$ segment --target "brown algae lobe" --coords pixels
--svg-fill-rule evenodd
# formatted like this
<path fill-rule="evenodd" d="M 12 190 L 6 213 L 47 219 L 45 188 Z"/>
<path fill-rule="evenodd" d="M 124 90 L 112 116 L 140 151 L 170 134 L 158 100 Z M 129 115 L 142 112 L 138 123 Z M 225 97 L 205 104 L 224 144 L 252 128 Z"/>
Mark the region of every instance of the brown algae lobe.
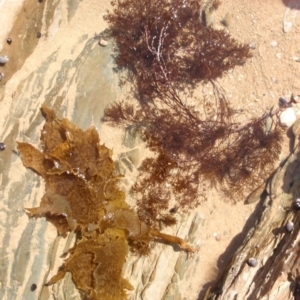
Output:
<path fill-rule="evenodd" d="M 129 250 L 135 251 L 141 254 L 149 254 L 149 244 L 156 237 L 179 244 L 181 248 L 187 251 L 195 251 L 185 241 L 179 238 L 161 233 L 155 228 L 151 228 L 138 218 L 137 214 L 125 203 L 125 194 L 118 187 L 119 176 L 115 174 L 115 167 L 112 158 L 112 151 L 105 146 L 101 145 L 98 133 L 94 127 L 84 131 L 77 127 L 67 119 L 58 119 L 53 110 L 43 105 L 42 112 L 46 120 L 41 136 L 42 146 L 42 152 L 28 143 L 18 142 L 18 148 L 24 165 L 36 171 L 45 181 L 45 193 L 41 200 L 40 207 L 26 209 L 30 217 L 38 217 L 43 216 L 55 225 L 59 234 L 65 236 L 70 231 L 76 231 L 78 236 L 75 246 L 69 250 L 69 256 L 56 275 L 51 278 L 47 285 L 53 284 L 63 278 L 68 271 L 72 274 L 72 278 L 77 287 L 83 294 L 91 299 L 109 299 L 113 300 L 127 299 L 126 290 L 133 289 L 131 285 L 122 275 L 122 268 Z"/>

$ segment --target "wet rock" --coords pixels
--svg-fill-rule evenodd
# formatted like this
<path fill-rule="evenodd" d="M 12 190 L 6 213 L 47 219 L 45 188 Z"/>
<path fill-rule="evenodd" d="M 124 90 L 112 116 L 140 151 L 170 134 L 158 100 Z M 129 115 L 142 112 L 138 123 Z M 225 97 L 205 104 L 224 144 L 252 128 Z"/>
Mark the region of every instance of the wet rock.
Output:
<path fill-rule="evenodd" d="M 125 146 L 129 148 L 133 148 L 138 145 L 142 142 L 142 140 L 140 136 L 140 130 L 137 128 L 133 126 L 129 128 L 128 128 L 125 133 L 124 142 L 123 142 Z"/>
<path fill-rule="evenodd" d="M 9 54 L 9 62 L 6 67 L 5 73 L 4 84 L 11 78 L 16 71 L 19 71 L 26 60 L 34 50 L 38 42 L 36 36 L 37 28 L 47 28 L 46 21 L 52 17 L 51 11 L 54 4 L 47 7 L 47 15 L 42 13 L 46 9 L 46 5 L 40 5 L 37 0 L 35 1 L 23 1 L 16 1 L 22 3 L 19 12 L 16 17 L 17 21 L 9 25 L 11 29 L 7 34 L 7 39 L 3 46 L 2 54 Z M 12 45 L 9 44 L 10 40 L 13 41 Z M 9 2 L 8 0 L 3 2 Z M 0 102 L 1 100 L 1 94 L 0 96 Z"/>
<path fill-rule="evenodd" d="M 287 0 L 288 6 L 284 14 L 283 21 L 283 32 L 286 33 L 291 32 L 296 21 L 297 14 L 299 13 L 300 7 L 300 2 L 297 0 L 289 0 L 288 2 Z"/>
<path fill-rule="evenodd" d="M 231 26 L 232 22 L 232 14 L 229 12 L 227 12 L 221 23 L 226 27 L 229 28 Z"/>
<path fill-rule="evenodd" d="M 140 150 L 138 149 L 134 149 L 132 150 L 127 152 L 120 155 L 120 160 L 126 164 L 130 170 L 134 167 L 136 167 L 139 165 L 140 159 Z"/>
<path fill-rule="evenodd" d="M 300 119 L 299 119 L 293 124 L 292 131 L 295 137 L 299 136 L 300 134 Z"/>
<path fill-rule="evenodd" d="M 201 7 L 200 12 L 201 20 L 204 26 L 209 27 L 214 27 L 215 23 L 215 12 L 216 8 L 213 4 L 213 1 L 204 1 L 202 6 L 201 4 Z"/>
<path fill-rule="evenodd" d="M 172 283 L 170 283 L 167 288 L 166 292 L 163 298 L 165 300 L 180 300 L 182 299 L 179 288 L 178 284 Z"/>
<path fill-rule="evenodd" d="M 258 201 L 259 199 L 260 201 L 261 196 L 265 190 L 266 184 L 264 183 L 254 189 L 247 197 L 244 203 L 246 204 L 250 204 Z"/>
<path fill-rule="evenodd" d="M 178 279 L 181 280 L 182 280 L 186 272 L 186 271 L 191 263 L 191 260 L 187 260 L 186 258 L 186 254 L 182 255 L 180 255 L 175 266 L 175 271 L 178 275 Z"/>
<path fill-rule="evenodd" d="M 289 107 L 286 109 L 281 113 L 279 118 L 280 120 L 281 125 L 288 127 L 292 126 L 295 122 L 297 118 L 294 110 L 292 107 Z"/>

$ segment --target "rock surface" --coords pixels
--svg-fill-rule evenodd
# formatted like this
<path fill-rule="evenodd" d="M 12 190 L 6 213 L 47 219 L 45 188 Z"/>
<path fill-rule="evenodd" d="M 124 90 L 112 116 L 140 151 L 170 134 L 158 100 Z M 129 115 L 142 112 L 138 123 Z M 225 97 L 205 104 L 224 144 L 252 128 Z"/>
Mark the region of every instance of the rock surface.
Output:
<path fill-rule="evenodd" d="M 236 252 L 227 267 L 214 286 L 210 288 L 206 295 L 205 300 L 214 299 L 223 300 L 221 299 L 231 300 L 244 299 L 271 300 L 298 299 L 299 295 L 299 269 L 300 213 L 297 205 L 300 189 L 300 158 L 299 160 L 300 147 L 299 142 L 295 151 L 286 158 L 269 181 L 266 187 L 266 195 L 258 205 L 261 212 L 261 216 L 257 218 L 256 225 L 249 230 L 241 246 Z M 298 136 L 299 132 L 297 123 L 293 128 L 293 132 Z M 254 265 L 250 263 L 250 260 L 255 261 Z"/>

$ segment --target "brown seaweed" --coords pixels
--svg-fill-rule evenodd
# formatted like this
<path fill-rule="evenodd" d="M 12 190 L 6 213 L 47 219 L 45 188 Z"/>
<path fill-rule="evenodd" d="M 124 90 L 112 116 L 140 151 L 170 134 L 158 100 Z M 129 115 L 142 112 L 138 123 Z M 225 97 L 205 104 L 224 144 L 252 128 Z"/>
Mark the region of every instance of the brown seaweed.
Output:
<path fill-rule="evenodd" d="M 45 193 L 41 200 L 40 206 L 27 209 L 29 216 L 34 217 L 44 216 L 55 225 L 60 235 L 65 235 L 70 231 L 76 231 L 78 238 L 74 248 L 69 250 L 69 256 L 56 274 L 46 285 L 53 284 L 64 277 L 67 271 L 71 273 L 74 282 L 79 290 L 91 299 L 109 299 L 114 300 L 127 299 L 126 290 L 132 289 L 131 285 L 122 275 L 122 268 L 129 250 L 131 249 L 141 254 L 147 254 L 150 250 L 150 244 L 155 236 L 177 244 L 186 251 L 195 251 L 185 241 L 179 238 L 160 233 L 155 227 L 150 227 L 140 220 L 134 210 L 129 207 L 125 201 L 125 194 L 119 189 L 118 184 L 120 177 L 116 174 L 114 162 L 111 157 L 112 151 L 105 146 L 100 144 L 100 140 L 96 129 L 92 127 L 85 131 L 81 130 L 67 119 L 58 119 L 53 110 L 43 105 L 42 111 L 46 119 L 41 138 L 42 142 L 42 152 L 28 143 L 18 143 L 18 149 L 21 154 L 21 158 L 25 166 L 32 169 L 45 179 Z"/>

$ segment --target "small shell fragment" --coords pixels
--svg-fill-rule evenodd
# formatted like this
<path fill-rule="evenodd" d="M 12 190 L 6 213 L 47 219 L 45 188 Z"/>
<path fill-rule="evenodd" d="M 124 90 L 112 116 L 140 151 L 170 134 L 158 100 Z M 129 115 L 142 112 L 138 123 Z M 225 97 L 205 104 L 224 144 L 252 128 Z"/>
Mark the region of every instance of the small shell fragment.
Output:
<path fill-rule="evenodd" d="M 248 265 L 252 267 L 256 267 L 258 264 L 258 263 L 257 259 L 256 259 L 252 257 L 248 259 Z"/>
<path fill-rule="evenodd" d="M 6 56 L 0 56 L 0 64 L 6 64 L 9 60 L 10 59 Z"/>
<path fill-rule="evenodd" d="M 278 46 L 278 42 L 277 41 L 273 41 L 269 44 L 273 47 L 277 47 Z"/>
<path fill-rule="evenodd" d="M 292 232 L 294 228 L 294 223 L 291 221 L 289 221 L 287 222 L 285 227 L 286 227 L 287 232 Z"/>
<path fill-rule="evenodd" d="M 3 73 L 0 73 L 0 81 L 3 79 L 4 75 Z"/>
<path fill-rule="evenodd" d="M 300 57 L 298 57 L 294 56 L 293 59 L 294 61 L 299 62 L 300 62 Z"/>
<path fill-rule="evenodd" d="M 99 45 L 103 47 L 105 47 L 109 44 L 108 43 L 106 40 L 102 39 L 99 40 Z"/>
<path fill-rule="evenodd" d="M 256 44 L 254 42 L 250 42 L 249 44 L 249 48 L 254 50 L 255 48 L 256 50 Z"/>
<path fill-rule="evenodd" d="M 291 21 L 284 20 L 283 25 L 283 29 L 284 33 L 290 32 L 292 30 L 293 24 Z"/>

